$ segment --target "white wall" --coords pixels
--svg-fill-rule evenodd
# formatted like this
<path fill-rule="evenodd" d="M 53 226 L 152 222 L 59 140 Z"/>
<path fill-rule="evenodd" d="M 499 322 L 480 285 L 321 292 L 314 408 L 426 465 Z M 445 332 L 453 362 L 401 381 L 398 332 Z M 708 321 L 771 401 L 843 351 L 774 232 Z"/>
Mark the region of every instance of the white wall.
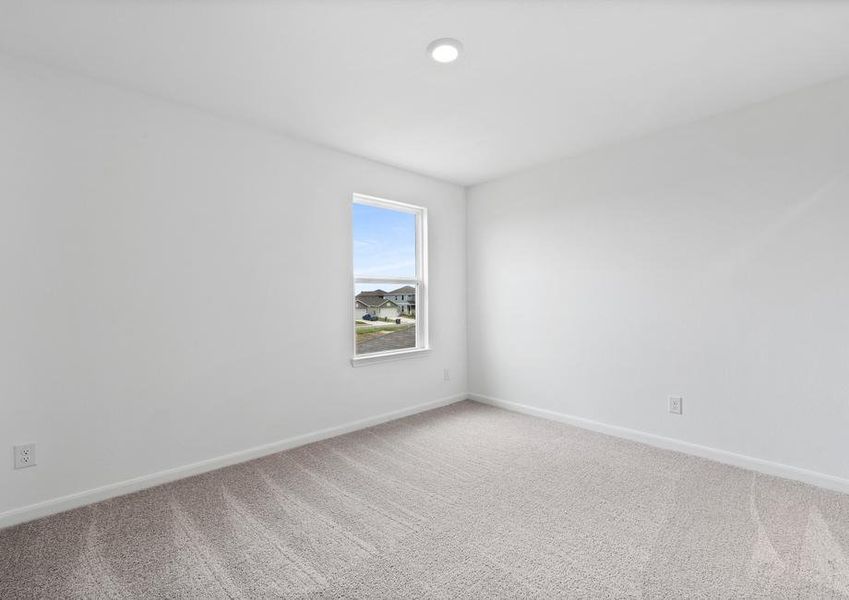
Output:
<path fill-rule="evenodd" d="M 849 479 L 849 81 L 842 81 L 568 160 L 562 160 L 468 190 L 470 392 L 650 433 Z M 684 395 L 684 417 L 666 413 L 667 395 Z"/>
<path fill-rule="evenodd" d="M 0 449 L 10 460 L 0 462 L 0 513 L 39 502 L 465 392 L 466 385 L 465 258 L 465 202 L 462 188 L 254 129 L 162 101 L 3 58 L 0 62 Z M 356 192 L 429 207 L 431 356 L 360 368 L 351 368 L 351 195 Z M 38 467 L 12 471 L 11 445 L 31 441 L 38 443 Z M 290 318 L 309 296 L 316 316 L 307 322 Z M 451 369 L 451 382 L 443 382 L 443 368 Z"/>

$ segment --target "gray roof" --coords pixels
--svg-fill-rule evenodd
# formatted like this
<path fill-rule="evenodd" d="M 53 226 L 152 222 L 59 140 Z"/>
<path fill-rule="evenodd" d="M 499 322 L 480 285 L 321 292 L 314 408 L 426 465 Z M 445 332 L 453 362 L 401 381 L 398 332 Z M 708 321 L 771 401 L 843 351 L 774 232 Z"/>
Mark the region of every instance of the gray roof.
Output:
<path fill-rule="evenodd" d="M 416 294 L 416 288 L 408 285 L 386 293 L 386 295 L 399 295 Z"/>
<path fill-rule="evenodd" d="M 389 304 L 397 307 L 397 304 L 388 299 L 386 299 L 373 295 L 368 295 L 360 294 L 356 296 L 356 301 L 362 303 L 362 304 L 371 308 L 376 308 L 384 305 L 385 304 Z"/>

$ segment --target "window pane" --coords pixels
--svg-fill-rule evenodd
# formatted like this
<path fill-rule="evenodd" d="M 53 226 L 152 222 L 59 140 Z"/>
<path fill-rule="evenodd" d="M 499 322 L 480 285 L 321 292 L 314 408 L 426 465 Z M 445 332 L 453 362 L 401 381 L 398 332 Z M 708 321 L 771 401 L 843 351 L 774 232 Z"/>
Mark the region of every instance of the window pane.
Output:
<path fill-rule="evenodd" d="M 416 278 L 416 214 L 354 203 L 353 209 L 354 271 L 355 277 L 387 277 Z"/>
<path fill-rule="evenodd" d="M 354 316 L 356 336 L 356 351 L 357 355 L 413 348 L 416 348 L 416 306 L 417 286 L 408 285 L 404 286 L 389 283 L 367 284 L 359 283 L 355 285 Z"/>

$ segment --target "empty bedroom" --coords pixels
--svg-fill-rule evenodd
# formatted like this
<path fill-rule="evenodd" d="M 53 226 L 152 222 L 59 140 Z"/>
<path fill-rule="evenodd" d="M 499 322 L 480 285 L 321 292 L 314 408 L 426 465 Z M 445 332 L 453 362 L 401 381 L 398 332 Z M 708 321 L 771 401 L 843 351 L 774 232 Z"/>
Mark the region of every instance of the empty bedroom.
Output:
<path fill-rule="evenodd" d="M 849 2 L 819 0 L 0 0 L 0 456 L 0 600 L 154 599 L 668 599 L 849 600 Z"/>

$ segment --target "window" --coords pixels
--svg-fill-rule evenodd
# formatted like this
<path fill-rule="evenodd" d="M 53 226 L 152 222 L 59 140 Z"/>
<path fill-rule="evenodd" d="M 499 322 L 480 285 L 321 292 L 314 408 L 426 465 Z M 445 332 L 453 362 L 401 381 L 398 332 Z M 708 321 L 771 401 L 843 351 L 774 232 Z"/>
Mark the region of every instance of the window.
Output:
<path fill-rule="evenodd" d="M 355 194 L 353 201 L 353 307 L 354 364 L 378 361 L 384 359 L 411 355 L 428 349 L 426 310 L 427 305 L 426 272 L 426 208 Z"/>

